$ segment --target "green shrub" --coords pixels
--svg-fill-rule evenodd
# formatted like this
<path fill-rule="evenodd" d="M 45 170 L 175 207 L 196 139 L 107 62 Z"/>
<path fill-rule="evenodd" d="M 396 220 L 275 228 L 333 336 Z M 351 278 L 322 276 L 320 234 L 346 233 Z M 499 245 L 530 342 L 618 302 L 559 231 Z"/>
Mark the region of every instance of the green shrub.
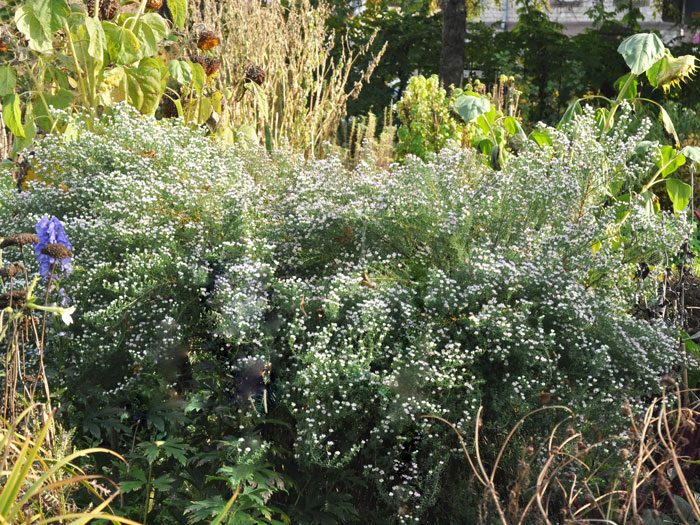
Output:
<path fill-rule="evenodd" d="M 462 144 L 466 131 L 466 126 L 455 118 L 451 113 L 450 107 L 456 95 L 448 97 L 445 90 L 440 85 L 437 74 L 426 79 L 422 74 L 410 79 L 408 86 L 401 99 L 397 104 L 397 114 L 401 124 L 397 133 L 398 140 L 397 154 L 401 159 L 409 153 L 425 159 L 430 152 L 435 153 L 444 148 L 450 139 Z"/>
<path fill-rule="evenodd" d="M 193 521 L 214 515 L 242 479 L 249 491 L 264 484 L 264 505 L 279 507 L 295 522 L 473 522 L 478 510 L 461 450 L 452 434 L 419 417 L 427 413 L 443 416 L 467 436 L 479 405 L 487 407 L 484 434 L 489 443 L 522 415 L 546 402 L 571 405 L 589 432 L 616 432 L 624 422 L 619 408 L 624 398 L 634 407 L 657 388 L 658 378 L 683 359 L 669 330 L 630 317 L 635 300 L 655 293 L 654 280 L 635 280 L 636 264 L 644 262 L 657 270 L 674 254 L 688 228 L 683 216 L 647 215 L 642 202 L 631 202 L 629 219 L 619 225 L 605 189 L 613 182 L 632 187 L 648 169 L 654 159 L 633 160 L 633 152 L 649 126 L 631 133 L 631 118 L 621 118 L 611 133 L 601 136 L 590 111 L 560 130 L 548 129 L 553 146 L 527 145 L 502 172 L 489 171 L 473 153 L 446 147 L 429 163 L 413 157 L 385 172 L 364 160 L 350 173 L 339 159 L 308 160 L 282 152 L 222 148 L 176 121 L 158 123 L 120 108 L 93 132 L 76 120 L 74 134 L 40 140 L 31 159 L 35 175 L 28 192 L 12 192 L 8 205 L 0 208 L 0 224 L 9 231 L 24 229 L 43 213 L 60 217 L 74 240 L 73 299 L 84 313 L 48 353 L 54 385 L 60 380 L 67 414 L 93 439 L 114 440 L 115 449 L 127 452 L 137 440 L 135 464 L 159 481 L 148 519 L 169 524 L 189 506 Z M 182 444 L 181 456 L 152 449 L 146 442 Z M 133 488 L 129 514 L 141 516 L 144 494 Z M 516 458 L 508 458 L 501 483 L 514 471 Z M 527 431 L 549 422 L 540 417 Z M 141 481 L 132 471 L 122 481 Z M 257 516 L 263 504 L 245 514 Z"/>

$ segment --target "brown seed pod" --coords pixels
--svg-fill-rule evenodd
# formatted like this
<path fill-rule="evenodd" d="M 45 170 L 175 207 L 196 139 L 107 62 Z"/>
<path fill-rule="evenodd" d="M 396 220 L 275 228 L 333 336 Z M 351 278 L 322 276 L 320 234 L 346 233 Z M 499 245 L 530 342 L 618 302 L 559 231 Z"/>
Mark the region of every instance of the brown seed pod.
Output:
<path fill-rule="evenodd" d="M 159 10 L 163 5 L 163 0 L 147 0 L 146 4 L 146 8 L 150 10 Z"/>
<path fill-rule="evenodd" d="M 261 67 L 254 64 L 250 64 L 246 67 L 245 76 L 245 82 L 253 82 L 261 86 L 265 81 L 266 77 L 266 73 Z"/>
<path fill-rule="evenodd" d="M 219 37 L 213 31 L 207 30 L 201 33 L 198 40 L 197 47 L 202 50 L 209 50 L 215 48 L 219 43 Z"/>
<path fill-rule="evenodd" d="M 34 244 L 39 242 L 37 235 L 28 233 L 23 233 L 19 234 L 16 234 L 4 239 L 0 244 L 0 249 L 10 246 L 23 246 L 27 244 Z"/>
<path fill-rule="evenodd" d="M 86 4 L 87 6 L 87 12 L 89 17 L 94 17 L 95 15 L 96 0 L 87 0 Z"/>
<path fill-rule="evenodd" d="M 0 295 L 0 310 L 4 309 L 11 306 L 14 308 L 20 308 L 26 303 L 27 291 L 25 290 L 13 290 L 13 291 Z"/>
<path fill-rule="evenodd" d="M 61 259 L 70 258 L 72 255 L 72 251 L 65 246 L 61 244 L 55 243 L 50 243 L 41 249 L 41 253 L 52 257 L 56 259 Z"/>
<path fill-rule="evenodd" d="M 99 16 L 100 20 L 110 20 L 114 18 L 118 12 L 120 5 L 120 0 L 101 0 L 100 3 Z"/>
<path fill-rule="evenodd" d="M 10 264 L 0 268 L 0 278 L 6 280 L 11 278 L 20 273 L 23 273 L 25 270 L 25 265 L 21 262 L 16 262 L 11 264 Z"/>
<path fill-rule="evenodd" d="M 202 66 L 207 76 L 211 76 L 215 75 L 218 71 L 221 65 L 221 60 L 218 58 L 209 57 L 204 55 L 193 55 L 190 59 L 193 63 L 197 63 Z"/>

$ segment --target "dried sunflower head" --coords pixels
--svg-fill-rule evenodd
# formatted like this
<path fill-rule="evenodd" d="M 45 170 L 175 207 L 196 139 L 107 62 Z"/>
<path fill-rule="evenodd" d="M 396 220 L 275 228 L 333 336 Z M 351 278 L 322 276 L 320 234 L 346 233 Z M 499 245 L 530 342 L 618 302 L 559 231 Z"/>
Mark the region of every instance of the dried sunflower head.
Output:
<path fill-rule="evenodd" d="M 16 234 L 4 239 L 0 243 L 0 249 L 10 246 L 23 246 L 27 244 L 35 244 L 39 242 L 38 236 L 34 234 L 26 233 L 19 233 L 21 234 Z"/>
<path fill-rule="evenodd" d="M 671 88 L 680 85 L 681 81 L 686 81 L 696 72 L 697 68 L 695 61 L 695 56 L 691 55 L 685 55 L 678 57 L 667 56 L 663 58 L 662 66 L 655 79 L 655 83 L 657 87 L 662 87 L 664 92 L 668 92 Z"/>
<path fill-rule="evenodd" d="M 218 58 L 209 57 L 204 55 L 195 55 L 191 57 L 191 62 L 200 64 L 203 68 L 207 76 L 211 76 L 215 75 L 218 71 L 221 65 L 221 60 Z"/>
<path fill-rule="evenodd" d="M 55 259 L 66 259 L 72 257 L 72 251 L 68 248 L 62 244 L 56 243 L 48 243 L 41 249 L 41 253 L 49 256 Z"/>
<path fill-rule="evenodd" d="M 0 296 L 0 310 L 4 309 L 10 306 L 14 308 L 21 308 L 26 302 L 27 294 L 27 290 L 13 290 Z"/>
<path fill-rule="evenodd" d="M 253 82 L 259 85 L 263 84 L 266 78 L 266 73 L 261 67 L 254 64 L 250 64 L 246 66 L 245 75 L 246 73 L 245 82 Z"/>
<path fill-rule="evenodd" d="M 10 264 L 0 268 L 0 278 L 5 280 L 9 279 L 13 277 L 19 273 L 25 272 L 25 267 L 23 263 L 19 262 L 14 263 Z"/>
<path fill-rule="evenodd" d="M 215 48 L 219 43 L 219 37 L 214 32 L 209 30 L 204 30 L 200 35 L 198 40 L 197 47 L 202 50 L 209 50 Z"/>

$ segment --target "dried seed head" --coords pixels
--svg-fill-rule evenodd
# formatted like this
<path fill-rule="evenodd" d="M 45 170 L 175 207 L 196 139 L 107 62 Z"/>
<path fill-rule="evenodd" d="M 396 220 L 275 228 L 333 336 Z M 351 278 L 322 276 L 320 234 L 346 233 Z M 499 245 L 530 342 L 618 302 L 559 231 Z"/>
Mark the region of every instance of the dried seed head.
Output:
<path fill-rule="evenodd" d="M 626 401 L 622 408 L 622 414 L 628 417 L 632 414 L 631 408 L 627 402 Z"/>
<path fill-rule="evenodd" d="M 218 58 L 209 57 L 204 55 L 196 55 L 191 57 L 191 62 L 200 64 L 203 68 L 207 76 L 211 76 L 215 75 L 218 71 L 221 65 L 221 60 Z"/>
<path fill-rule="evenodd" d="M 246 66 L 245 75 L 245 82 L 253 82 L 259 85 L 261 85 L 265 82 L 266 78 L 266 73 L 261 67 L 254 64 L 250 64 Z"/>
<path fill-rule="evenodd" d="M 675 379 L 671 376 L 670 375 L 666 375 L 662 377 L 661 381 L 661 385 L 668 388 L 673 387 L 676 383 Z"/>
<path fill-rule="evenodd" d="M 566 430 L 568 435 L 570 437 L 575 435 L 576 433 L 572 425 L 568 425 Z"/>
<path fill-rule="evenodd" d="M 100 7 L 100 11 L 99 16 L 100 20 L 110 20 L 114 18 L 118 12 L 120 5 L 120 0 L 101 0 Z"/>
<path fill-rule="evenodd" d="M 532 445 L 528 445 L 526 449 L 526 455 L 528 456 L 533 456 L 535 451 L 533 446 Z"/>
<path fill-rule="evenodd" d="M 16 234 L 4 239 L 0 244 L 0 249 L 10 246 L 23 246 L 27 244 L 35 244 L 39 242 L 39 240 L 36 234 L 24 233 L 19 233 L 21 234 Z"/>
<path fill-rule="evenodd" d="M 0 295 L 0 310 L 4 309 L 11 306 L 13 308 L 21 308 L 26 302 L 27 293 L 26 289 L 24 290 L 14 290 L 10 292 Z"/>
<path fill-rule="evenodd" d="M 146 8 L 152 10 L 156 10 L 160 9 L 163 5 L 163 0 L 147 0 L 146 4 Z"/>
<path fill-rule="evenodd" d="M 684 55 L 686 56 L 676 57 L 668 56 L 663 58 L 661 70 L 655 78 L 656 87 L 660 86 L 666 92 L 675 87 L 688 80 L 697 71 L 696 59 L 694 55 Z"/>
<path fill-rule="evenodd" d="M 72 251 L 65 246 L 61 244 L 57 243 L 48 243 L 43 249 L 42 247 L 41 253 L 47 255 L 56 259 L 64 259 L 72 257 Z"/>
<path fill-rule="evenodd" d="M 19 262 L 14 263 L 10 264 L 0 268 L 0 278 L 5 280 L 9 279 L 13 277 L 19 273 L 25 272 L 25 267 L 23 263 Z"/>
<path fill-rule="evenodd" d="M 630 455 L 630 453 L 629 449 L 625 448 L 624 448 L 620 450 L 620 457 L 624 460 L 628 459 Z"/>
<path fill-rule="evenodd" d="M 204 30 L 200 35 L 198 40 L 197 47 L 202 50 L 209 50 L 215 48 L 219 43 L 219 37 L 214 32 L 209 30 Z"/>

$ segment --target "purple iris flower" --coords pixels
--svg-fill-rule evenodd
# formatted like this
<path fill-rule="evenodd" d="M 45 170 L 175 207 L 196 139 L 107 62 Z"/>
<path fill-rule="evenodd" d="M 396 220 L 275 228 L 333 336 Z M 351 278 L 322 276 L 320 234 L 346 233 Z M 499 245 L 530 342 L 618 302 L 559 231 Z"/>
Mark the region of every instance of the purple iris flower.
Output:
<path fill-rule="evenodd" d="M 39 243 L 34 245 L 36 256 L 39 263 L 39 273 L 44 279 L 48 279 L 52 266 L 57 262 L 67 277 L 72 271 L 71 258 L 57 259 L 42 253 L 42 249 L 49 243 L 61 244 L 72 251 L 72 246 L 59 219 L 55 217 L 50 217 L 45 216 L 36 224 L 36 232 L 39 239 Z"/>

